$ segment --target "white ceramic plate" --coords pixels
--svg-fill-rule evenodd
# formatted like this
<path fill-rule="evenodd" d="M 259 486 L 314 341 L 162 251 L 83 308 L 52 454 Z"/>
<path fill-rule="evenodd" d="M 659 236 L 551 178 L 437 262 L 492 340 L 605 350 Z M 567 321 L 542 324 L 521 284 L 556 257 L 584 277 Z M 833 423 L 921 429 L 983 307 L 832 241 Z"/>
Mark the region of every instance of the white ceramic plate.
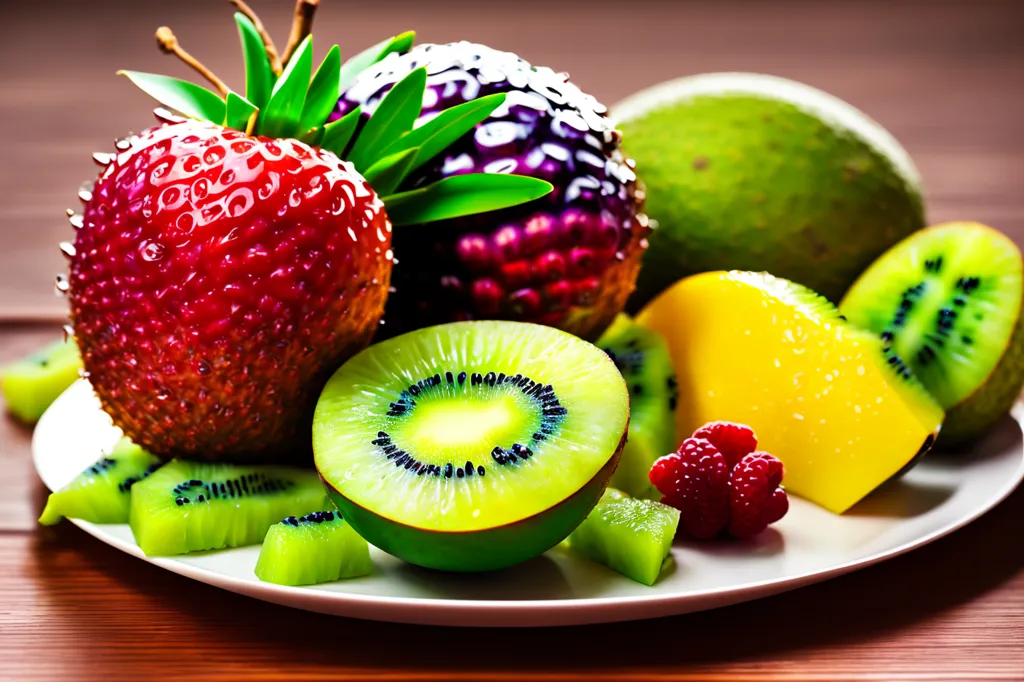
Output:
<path fill-rule="evenodd" d="M 522 565 L 490 574 L 446 574 L 415 567 L 372 549 L 375 571 L 371 576 L 314 587 L 290 588 L 260 582 L 253 574 L 259 546 L 169 558 L 147 559 L 136 546 L 128 525 L 97 525 L 74 520 L 82 529 L 114 547 L 181 575 L 256 598 L 311 611 L 384 621 L 469 626 L 550 626 L 649 618 L 712 608 L 763 597 L 834 577 L 882 561 L 933 541 L 970 522 L 1004 499 L 1024 478 L 1024 453 L 1019 422 L 1024 410 L 1018 404 L 1014 419 L 1008 418 L 973 452 L 959 457 L 930 455 L 902 480 L 886 485 L 845 515 L 839 517 L 802 500 L 793 498 L 790 514 L 751 543 L 677 544 L 672 551 L 675 565 L 654 587 L 646 587 L 560 547 Z M 81 380 L 60 397 L 43 417 L 35 432 L 33 448 L 36 470 L 50 489 L 62 487 L 116 441 L 120 434 L 100 408 L 88 384 Z"/>

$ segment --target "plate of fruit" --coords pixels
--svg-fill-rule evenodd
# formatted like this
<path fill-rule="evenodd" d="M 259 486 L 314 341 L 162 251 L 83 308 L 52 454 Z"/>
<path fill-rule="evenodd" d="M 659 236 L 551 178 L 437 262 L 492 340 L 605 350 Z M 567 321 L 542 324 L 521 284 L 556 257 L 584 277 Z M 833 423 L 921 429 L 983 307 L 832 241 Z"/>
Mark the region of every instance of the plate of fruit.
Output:
<path fill-rule="evenodd" d="M 1017 245 L 992 227 L 966 221 L 926 227 L 921 181 L 907 152 L 879 125 L 841 100 L 798 83 L 756 74 L 713 74 L 679 79 L 637 93 L 609 110 L 558 72 L 472 42 L 415 45 L 413 33 L 398 34 L 343 61 L 337 45 L 315 66 L 311 31 L 315 2 L 299 0 L 289 41 L 281 51 L 244 2 L 235 17 L 246 66 L 244 94 L 234 90 L 184 50 L 168 27 L 157 30 L 158 45 L 204 76 L 211 88 L 153 73 L 121 72 L 160 104 L 157 124 L 95 156 L 100 174 L 80 190 L 81 212 L 68 211 L 75 238 L 60 245 L 70 267 L 56 282 L 70 309 L 66 338 L 2 372 L 7 409 L 36 428 L 32 448 L 39 476 L 52 491 L 39 522 L 68 520 L 107 544 L 181 575 L 267 601 L 337 615 L 402 622 L 475 626 L 541 626 L 648 618 L 717 607 L 808 585 L 899 555 L 958 529 L 1002 501 L 1024 478 L 1024 447 L 1016 402 L 1024 380 L 1024 263 Z"/>

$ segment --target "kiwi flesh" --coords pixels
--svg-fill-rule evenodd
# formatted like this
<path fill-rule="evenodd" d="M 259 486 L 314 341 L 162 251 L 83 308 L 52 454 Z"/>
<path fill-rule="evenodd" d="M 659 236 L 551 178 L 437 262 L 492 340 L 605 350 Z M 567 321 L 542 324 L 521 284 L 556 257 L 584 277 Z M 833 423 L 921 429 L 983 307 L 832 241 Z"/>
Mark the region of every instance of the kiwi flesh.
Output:
<path fill-rule="evenodd" d="M 889 250 L 862 274 L 845 296 L 839 308 L 851 323 L 875 333 L 900 358 L 947 412 L 937 447 L 955 446 L 981 435 L 1011 408 L 1024 384 L 1024 262 L 1017 246 L 1004 234 L 979 223 L 958 222 L 933 226 L 912 235 Z"/>
<path fill-rule="evenodd" d="M 632 498 L 617 489 L 608 488 L 596 507 L 569 537 L 569 547 L 648 587 L 656 582 L 671 550 L 671 545 L 678 526 L 680 515 L 678 510 L 659 502 Z"/>
<path fill-rule="evenodd" d="M 329 507 L 324 490 L 315 472 L 279 466 L 242 466 L 173 460 L 131 488 L 130 523 L 136 542 L 146 555 L 174 555 L 196 551 L 242 546 L 261 543 L 272 525 L 289 516 L 301 516 Z"/>
<path fill-rule="evenodd" d="M 161 466 L 158 459 L 127 439 L 123 437 L 109 452 L 86 469 L 65 486 L 50 494 L 39 520 L 42 525 L 54 525 L 65 517 L 101 524 L 128 523 L 129 517 L 130 491 L 135 484 L 149 476 Z"/>
<path fill-rule="evenodd" d="M 73 339 L 55 341 L 36 352 L 0 370 L 0 385 L 8 411 L 26 424 L 34 424 L 56 398 L 78 379 L 82 364 L 78 349 Z"/>
<path fill-rule="evenodd" d="M 372 346 L 345 363 L 329 380 L 319 400 L 313 423 L 314 461 L 334 503 L 354 529 L 370 543 L 409 562 L 436 569 L 458 571 L 492 570 L 522 562 L 558 544 L 582 521 L 597 502 L 617 464 L 629 421 L 629 400 L 624 381 L 609 357 L 594 345 L 559 330 L 538 325 L 505 321 L 457 322 L 415 331 Z"/>
<path fill-rule="evenodd" d="M 291 516 L 272 526 L 265 537 L 255 569 L 256 576 L 262 581 L 291 586 L 315 584 L 366 575 L 372 571 L 368 543 L 356 533 L 336 510 L 314 512 L 300 517 Z"/>
<path fill-rule="evenodd" d="M 660 500 L 660 494 L 649 481 L 649 470 L 655 460 L 674 450 L 676 444 L 674 415 L 678 399 L 677 382 L 666 343 L 658 334 L 636 324 L 626 315 L 620 314 L 596 344 L 608 353 L 625 380 L 630 396 L 630 421 L 627 441 L 619 464 L 610 485 L 634 497 Z"/>

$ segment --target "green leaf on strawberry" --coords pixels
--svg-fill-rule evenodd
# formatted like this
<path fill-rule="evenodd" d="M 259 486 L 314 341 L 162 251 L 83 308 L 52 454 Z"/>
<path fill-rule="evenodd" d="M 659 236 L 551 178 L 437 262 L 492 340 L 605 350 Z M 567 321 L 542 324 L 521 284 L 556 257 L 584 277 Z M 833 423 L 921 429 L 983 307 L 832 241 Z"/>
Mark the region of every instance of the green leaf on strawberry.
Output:
<path fill-rule="evenodd" d="M 350 86 L 361 72 L 393 53 L 403 54 L 411 49 L 415 40 L 415 31 L 407 31 L 379 43 L 359 53 L 345 62 L 342 66 L 339 78 L 339 90 L 343 90 Z"/>
<path fill-rule="evenodd" d="M 260 127 L 260 134 L 270 137 L 294 137 L 299 131 L 301 118 L 312 71 L 312 39 L 308 35 L 303 41 L 293 57 L 289 62 L 275 84 L 269 101 L 261 116 Z"/>
<path fill-rule="evenodd" d="M 474 128 L 492 114 L 505 100 L 505 93 L 497 93 L 464 103 L 447 109 L 422 125 L 411 130 L 394 141 L 383 153 L 388 155 L 414 147 L 421 148 L 410 171 L 420 167 Z"/>
<path fill-rule="evenodd" d="M 348 160 L 354 164 L 357 170 L 363 171 L 379 158 L 381 152 L 399 137 L 412 129 L 421 111 L 427 76 L 425 68 L 419 68 L 412 71 L 388 92 L 366 124 L 349 153 Z"/>
<path fill-rule="evenodd" d="M 548 194 L 553 188 L 549 182 L 530 177 L 504 174 L 472 173 L 449 177 L 421 188 L 390 195 L 383 198 L 389 217 L 394 225 L 420 224 L 501 209 L 528 202 Z"/>
<path fill-rule="evenodd" d="M 240 12 L 235 14 L 235 20 L 238 26 L 245 62 L 246 88 L 246 99 L 262 110 L 269 100 L 273 87 L 275 76 L 263 42 L 256 27 L 250 19 Z"/>
<path fill-rule="evenodd" d="M 226 99 L 226 112 L 224 124 L 226 128 L 232 128 L 245 131 L 248 127 L 249 121 L 253 114 L 257 112 L 258 108 L 246 98 L 239 95 L 233 92 L 229 92 Z"/>
<path fill-rule="evenodd" d="M 380 196 L 387 196 L 393 194 L 408 174 L 417 156 L 418 148 L 413 148 L 400 151 L 394 154 L 384 157 L 373 164 L 364 174 L 365 179 L 373 186 Z"/>
<path fill-rule="evenodd" d="M 360 106 L 356 108 L 343 117 L 324 126 L 324 134 L 319 146 L 334 153 L 341 158 L 345 158 L 345 152 L 357 128 L 362 111 Z"/>
<path fill-rule="evenodd" d="M 330 50 L 316 72 L 306 94 L 299 125 L 299 131 L 308 131 L 322 125 L 336 106 L 339 94 L 338 84 L 341 65 L 340 49 L 336 44 Z"/>
<path fill-rule="evenodd" d="M 178 111 L 188 117 L 206 121 L 221 122 L 225 116 L 225 102 L 221 97 L 205 88 L 183 80 L 167 76 L 131 71 L 122 70 L 117 73 L 126 77 L 147 94 L 165 105 Z"/>

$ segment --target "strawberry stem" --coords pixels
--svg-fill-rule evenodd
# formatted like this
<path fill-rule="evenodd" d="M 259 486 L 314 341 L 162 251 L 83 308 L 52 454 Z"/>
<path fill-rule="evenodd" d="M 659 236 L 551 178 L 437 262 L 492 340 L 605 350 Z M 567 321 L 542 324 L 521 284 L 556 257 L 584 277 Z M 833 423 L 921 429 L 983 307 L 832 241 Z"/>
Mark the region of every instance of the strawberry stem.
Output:
<path fill-rule="evenodd" d="M 247 17 L 253 24 L 263 42 L 265 50 L 269 59 L 271 67 L 275 75 L 279 76 L 283 70 L 283 64 L 272 39 L 257 14 L 242 0 L 229 0 L 229 2 L 235 6 L 237 10 Z"/>
<path fill-rule="evenodd" d="M 226 97 L 230 90 L 225 83 L 206 67 L 181 47 L 175 35 L 169 27 L 161 26 L 156 30 L 156 38 L 161 51 L 167 54 L 173 54 L 186 64 L 192 68 L 207 80 L 220 92 L 222 96 Z"/>
<path fill-rule="evenodd" d="M 286 48 L 281 61 L 282 65 L 286 65 L 304 39 L 311 34 L 313 19 L 320 0 L 297 0 L 291 30 Z"/>

